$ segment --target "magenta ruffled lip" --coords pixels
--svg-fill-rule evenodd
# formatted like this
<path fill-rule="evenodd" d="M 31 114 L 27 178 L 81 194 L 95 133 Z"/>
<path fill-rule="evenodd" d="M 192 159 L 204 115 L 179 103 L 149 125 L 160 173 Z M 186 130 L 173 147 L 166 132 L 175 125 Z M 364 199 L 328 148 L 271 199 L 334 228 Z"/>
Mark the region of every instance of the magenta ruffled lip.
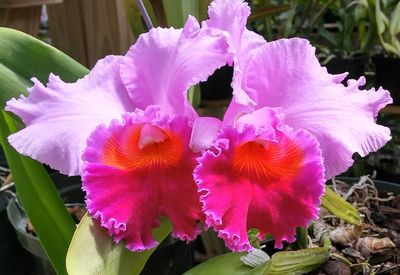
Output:
<path fill-rule="evenodd" d="M 85 162 L 83 170 L 83 187 L 87 194 L 86 199 L 88 209 L 93 218 L 100 220 L 101 226 L 105 227 L 116 242 L 124 240 L 127 248 L 136 251 L 154 248 L 157 244 L 150 231 L 159 226 L 158 217 L 165 216 L 172 220 L 173 228 L 172 235 L 186 241 L 193 240 L 200 232 L 198 221 L 203 219 L 196 186 L 192 177 L 192 173 L 197 155 L 188 148 L 191 131 L 189 120 L 183 116 L 166 116 L 157 106 L 152 106 L 143 111 L 139 111 L 124 114 L 122 122 L 114 119 L 108 127 L 104 125 L 98 126 L 88 139 L 88 144 L 83 156 Z M 154 162 L 146 163 L 136 157 L 152 146 L 156 146 L 155 149 L 142 157 L 158 159 Z M 141 135 L 146 135 L 147 143 L 140 149 L 140 141 L 144 139 Z M 158 150 L 168 150 L 167 154 Z M 178 143 L 174 145 L 174 138 Z M 128 161 L 124 158 L 133 158 Z M 160 158 L 165 158 L 163 163 Z M 172 154 L 178 154 L 175 158 Z"/>
<path fill-rule="evenodd" d="M 324 191 L 324 166 L 319 144 L 313 136 L 304 130 L 275 129 L 276 135 L 263 135 L 263 129 L 247 123 L 239 130 L 229 126 L 222 129 L 217 140 L 209 150 L 203 152 L 194 171 L 194 177 L 198 186 L 201 201 L 206 218 L 205 222 L 208 227 L 213 227 L 225 241 L 227 247 L 236 252 L 252 250 L 246 232 L 253 227 L 259 229 L 262 237 L 269 233 L 275 237 L 275 246 L 278 248 L 282 247 L 282 241 L 295 241 L 295 228 L 299 226 L 307 226 L 317 215 L 321 197 Z M 267 137 L 272 137 L 272 144 L 283 144 L 282 150 L 286 150 L 288 157 L 292 154 L 290 150 L 294 150 L 293 143 L 297 144 L 304 154 L 300 170 L 290 179 L 284 176 L 277 180 L 259 179 L 247 173 L 237 174 L 233 159 L 239 148 L 243 144 L 257 140 L 260 136 Z M 265 111 L 257 114 L 265 115 Z M 274 112 L 268 113 L 274 117 Z M 268 127 L 265 131 L 272 131 Z M 300 199 L 297 194 L 302 194 Z"/>

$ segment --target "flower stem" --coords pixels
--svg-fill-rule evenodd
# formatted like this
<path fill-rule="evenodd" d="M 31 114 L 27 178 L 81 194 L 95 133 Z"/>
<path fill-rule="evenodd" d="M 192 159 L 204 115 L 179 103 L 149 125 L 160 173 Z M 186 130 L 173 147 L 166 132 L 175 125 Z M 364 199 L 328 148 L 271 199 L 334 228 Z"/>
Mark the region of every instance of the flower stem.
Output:
<path fill-rule="evenodd" d="M 144 5 L 142 1 L 143 0 L 136 0 L 138 6 L 142 16 L 146 25 L 148 30 L 152 29 L 153 27 L 153 25 L 150 18 L 145 6 Z"/>

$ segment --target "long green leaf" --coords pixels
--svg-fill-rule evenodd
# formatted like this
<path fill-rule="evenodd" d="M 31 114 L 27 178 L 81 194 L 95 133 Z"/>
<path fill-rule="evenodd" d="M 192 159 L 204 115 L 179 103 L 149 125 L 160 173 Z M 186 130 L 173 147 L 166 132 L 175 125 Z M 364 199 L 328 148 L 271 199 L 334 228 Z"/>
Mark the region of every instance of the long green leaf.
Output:
<path fill-rule="evenodd" d="M 87 69 L 74 60 L 55 48 L 37 39 L 22 32 L 16 30 L 0 27 L 0 107 L 3 108 L 6 101 L 21 94 L 26 94 L 26 88 L 31 86 L 30 78 L 35 77 L 46 84 L 50 73 L 58 75 L 65 81 L 72 82 L 88 73 Z"/>
<path fill-rule="evenodd" d="M 261 19 L 268 16 L 280 14 L 284 12 L 288 11 L 293 8 L 292 7 L 287 5 L 282 5 L 280 6 L 276 5 L 272 6 L 269 6 L 257 8 L 253 10 L 249 18 L 249 22 L 251 22 L 255 20 Z"/>
<path fill-rule="evenodd" d="M 17 130 L 15 122 L 13 118 L 5 112 L 1 110 L 0 121 L 0 140 L 14 179 L 19 198 L 43 246 L 45 251 L 58 274 L 67 274 L 65 264 L 65 258 L 69 244 L 76 226 L 66 210 L 62 201 L 53 183 L 42 165 L 30 158 L 19 155 L 9 144 L 7 140 L 8 136 Z"/>
<path fill-rule="evenodd" d="M 391 13 L 391 18 L 389 26 L 390 33 L 392 36 L 396 36 L 400 31 L 400 2 L 398 2 L 392 14 Z"/>
<path fill-rule="evenodd" d="M 66 262 L 69 275 L 79 275 L 83 274 L 88 275 L 97 274 L 108 275 L 112 275 L 116 274 L 121 275 L 130 275 L 139 274 L 148 259 L 154 250 L 150 250 L 138 253 L 133 253 L 126 249 L 122 243 L 115 245 L 106 231 L 97 224 L 94 223 L 90 216 L 86 215 L 81 221 L 75 233 L 69 249 Z M 169 220 L 165 219 L 160 222 L 160 227 L 156 229 L 152 232 L 156 240 L 160 243 L 171 232 L 171 225 Z"/>
<path fill-rule="evenodd" d="M 322 206 L 326 209 L 331 213 L 344 220 L 349 223 L 357 225 L 361 223 L 360 215 L 357 209 L 355 208 L 349 203 L 341 197 L 328 187 L 326 185 L 325 190 L 325 194 L 322 198 Z"/>
<path fill-rule="evenodd" d="M 68 213 L 51 180 L 42 165 L 29 158 L 19 155 L 9 144 L 7 140 L 8 135 L 17 131 L 16 122 L 10 115 L 2 111 L 0 118 L 0 139 L 13 175 L 20 200 L 42 244 L 44 249 L 58 274 L 66 274 L 65 258 L 71 238 L 75 229 L 75 224 Z M 30 78 L 35 77 L 46 83 L 50 72 L 58 75 L 64 80 L 70 82 L 74 81 L 88 73 L 87 69 L 60 51 L 24 33 L 12 29 L 0 28 L 0 104 L 3 108 L 6 101 L 21 94 L 26 94 L 26 88 L 31 86 Z"/>

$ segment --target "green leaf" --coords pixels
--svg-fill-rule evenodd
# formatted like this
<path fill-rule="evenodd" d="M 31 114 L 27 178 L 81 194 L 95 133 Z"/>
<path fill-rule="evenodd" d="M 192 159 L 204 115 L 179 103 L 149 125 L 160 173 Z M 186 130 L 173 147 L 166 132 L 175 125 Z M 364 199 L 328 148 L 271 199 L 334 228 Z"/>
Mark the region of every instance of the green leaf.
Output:
<path fill-rule="evenodd" d="M 248 234 L 249 241 L 252 247 L 259 249 L 260 249 L 260 238 L 259 240 L 260 231 L 257 229 L 253 228 L 249 230 L 248 231 L 247 236 Z"/>
<path fill-rule="evenodd" d="M 193 107 L 197 108 L 200 106 L 201 100 L 201 93 L 200 86 L 198 83 L 197 85 L 190 87 L 188 93 L 188 99 L 190 103 L 191 103 Z"/>
<path fill-rule="evenodd" d="M 87 69 L 74 60 L 55 48 L 37 39 L 22 32 L 16 30 L 0 27 L 0 104 L 2 109 L 6 101 L 21 94 L 26 94 L 26 88 L 31 86 L 30 78 L 34 77 L 38 78 L 41 82 L 46 83 L 50 73 L 58 75 L 66 82 L 72 82 L 88 73 Z"/>
<path fill-rule="evenodd" d="M 322 207 L 323 207 L 333 214 L 349 223 L 359 225 L 361 222 L 360 215 L 357 209 L 353 207 L 353 206 L 332 190 L 329 187 L 325 186 L 325 194 L 322 198 Z"/>
<path fill-rule="evenodd" d="M 239 258 L 247 253 L 228 253 L 210 259 L 197 266 L 186 272 L 185 275 L 201 275 L 220 274 L 239 275 L 246 274 L 251 271 L 253 268 L 244 264 Z"/>
<path fill-rule="evenodd" d="M 285 251 L 274 254 L 269 262 L 267 262 L 266 266 L 263 270 L 262 274 L 275 275 L 298 274 L 305 274 L 314 270 L 324 263 L 329 259 L 330 253 L 330 247 L 320 247 L 316 248 L 309 248 L 296 251 Z M 263 269 L 260 267 L 255 269 L 255 273 L 250 274 L 259 274 L 259 269 Z"/>
<path fill-rule="evenodd" d="M 17 131 L 16 121 L 8 114 L 2 110 L 0 117 L 0 139 L 13 175 L 20 200 L 39 238 L 44 249 L 58 274 L 66 274 L 65 259 L 70 241 L 75 229 L 75 224 L 65 208 L 63 203 L 56 190 L 53 183 L 42 165 L 32 159 L 20 155 L 9 145 L 7 138 L 10 134 Z M 74 81 L 88 73 L 87 69 L 57 49 L 26 34 L 12 29 L 0 28 L 0 103 L 2 108 L 9 99 L 26 93 L 26 88 L 32 85 L 30 79 L 35 77 L 46 83 L 50 72 L 58 75 L 64 80 L 70 82 Z"/>
<path fill-rule="evenodd" d="M 138 38 L 140 34 L 144 33 L 148 31 L 146 27 L 143 23 L 143 21 L 141 17 L 141 13 L 137 5 L 136 0 L 124 0 L 125 7 L 128 19 L 130 25 L 135 38 Z M 151 4 L 149 0 L 143 0 L 143 4 L 145 5 L 147 11 L 152 22 L 155 27 L 159 26 L 159 24 L 154 12 Z"/>
<path fill-rule="evenodd" d="M 163 0 L 165 12 L 166 14 L 168 25 L 177 28 L 182 28 L 184 25 L 189 15 L 191 15 L 197 18 L 199 17 L 199 0 L 193 0 L 189 1 L 185 0 Z"/>
<path fill-rule="evenodd" d="M 86 215 L 81 221 L 73 237 L 66 260 L 68 275 L 94 274 L 111 275 L 117 274 L 120 275 L 130 275 L 139 274 L 143 268 L 147 260 L 155 249 L 142 252 L 134 253 L 126 249 L 123 243 L 117 245 L 113 242 L 111 237 L 107 233 L 99 224 L 93 222 L 90 216 Z M 166 218 L 160 222 L 160 227 L 152 231 L 153 235 L 159 243 L 166 238 L 171 231 L 171 223 Z"/>
<path fill-rule="evenodd" d="M 269 6 L 257 8 L 253 10 L 248 20 L 250 22 L 256 20 L 261 19 L 265 17 L 273 15 L 277 15 L 284 12 L 289 11 L 293 7 L 286 5 L 277 6 L 279 5 L 275 6 Z"/>
<path fill-rule="evenodd" d="M 307 248 L 308 238 L 308 232 L 307 228 L 301 227 L 297 227 L 296 230 L 296 240 L 297 248 L 302 249 L 303 249 Z"/>
<path fill-rule="evenodd" d="M 330 43 L 333 48 L 335 49 L 339 48 L 339 43 L 337 37 L 336 37 L 330 32 L 322 26 L 318 28 L 318 34 L 329 43 Z"/>
<path fill-rule="evenodd" d="M 67 274 L 65 264 L 65 259 L 69 244 L 75 229 L 75 224 L 65 208 L 63 202 L 58 194 L 54 184 L 41 164 L 27 157 L 19 155 L 9 144 L 7 138 L 10 134 L 17 131 L 16 123 L 12 117 L 5 112 L 1 110 L 0 119 L 0 140 L 13 176 L 19 198 L 36 232 L 45 251 L 59 275 Z"/>
<path fill-rule="evenodd" d="M 390 34 L 393 36 L 396 36 L 400 31 L 400 3 L 399 1 L 391 15 L 391 19 L 389 25 Z"/>
<path fill-rule="evenodd" d="M 241 275 L 262 275 L 266 274 L 270 275 L 303 274 L 314 270 L 327 261 L 330 255 L 330 246 L 320 248 L 309 248 L 296 251 L 284 251 L 276 253 L 272 256 L 271 260 L 256 268 L 252 268 L 244 264 L 239 258 L 247 253 L 228 253 L 211 259 L 193 268 L 184 274 L 187 275 L 201 275 L 218 274 Z"/>
<path fill-rule="evenodd" d="M 384 32 L 386 28 L 385 23 L 387 20 L 386 16 L 384 14 L 381 10 L 380 7 L 380 0 L 377 0 L 376 3 L 375 8 L 375 12 L 377 28 L 378 34 L 381 36 Z M 386 20 L 384 19 L 386 18 Z"/>

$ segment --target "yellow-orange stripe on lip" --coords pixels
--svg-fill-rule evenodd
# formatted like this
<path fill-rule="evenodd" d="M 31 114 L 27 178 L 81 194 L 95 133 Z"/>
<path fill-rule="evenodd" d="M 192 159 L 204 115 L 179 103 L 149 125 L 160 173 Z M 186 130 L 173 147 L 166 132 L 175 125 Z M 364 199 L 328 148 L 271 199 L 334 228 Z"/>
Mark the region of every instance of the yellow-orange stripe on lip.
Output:
<path fill-rule="evenodd" d="M 170 131 L 164 131 L 167 137 L 163 141 L 159 142 L 147 143 L 141 150 L 139 144 L 143 124 L 141 125 L 136 125 L 117 133 L 113 133 L 104 146 L 103 158 L 104 164 L 118 168 L 122 170 L 127 170 L 144 169 L 148 168 L 152 169 L 157 168 L 167 168 L 176 165 L 179 161 L 183 153 L 183 143 L 181 138 L 177 134 Z"/>
<path fill-rule="evenodd" d="M 294 178 L 300 171 L 304 157 L 304 154 L 300 146 L 291 141 L 287 138 L 284 138 L 278 143 L 270 141 L 250 141 L 236 147 L 233 152 L 232 167 L 236 175 L 255 178 L 264 182 L 289 179 Z"/>

